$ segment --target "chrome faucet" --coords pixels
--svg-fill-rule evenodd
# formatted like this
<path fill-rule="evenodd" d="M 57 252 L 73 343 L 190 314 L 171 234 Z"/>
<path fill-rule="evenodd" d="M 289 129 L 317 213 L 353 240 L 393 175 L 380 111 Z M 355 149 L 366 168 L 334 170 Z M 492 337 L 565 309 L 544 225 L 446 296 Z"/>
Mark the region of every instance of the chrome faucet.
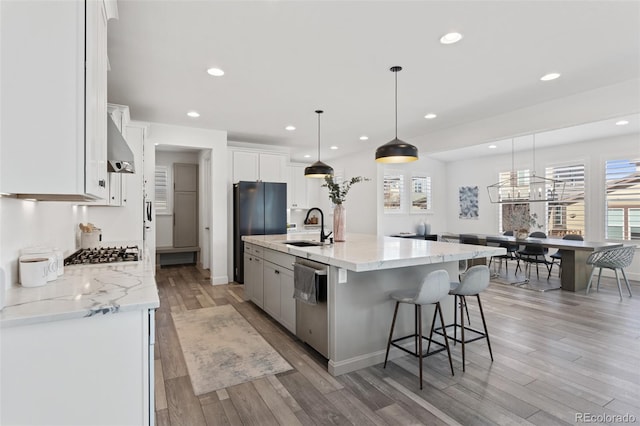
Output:
<path fill-rule="evenodd" d="M 325 235 L 324 232 L 324 217 L 323 213 L 321 209 L 317 207 L 313 207 L 308 210 L 308 211 L 306 216 L 304 220 L 304 224 L 309 224 L 309 221 L 308 221 L 310 213 L 314 210 L 316 210 L 320 213 L 321 219 L 321 221 L 320 242 L 324 243 L 327 238 L 332 234 L 332 231 Z"/>

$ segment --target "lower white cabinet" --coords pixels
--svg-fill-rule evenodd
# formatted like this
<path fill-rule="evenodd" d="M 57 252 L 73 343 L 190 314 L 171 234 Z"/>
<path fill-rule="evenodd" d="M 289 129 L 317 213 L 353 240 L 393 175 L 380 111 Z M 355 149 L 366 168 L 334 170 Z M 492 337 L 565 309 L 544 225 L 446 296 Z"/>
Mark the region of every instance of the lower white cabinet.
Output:
<path fill-rule="evenodd" d="M 254 256 L 250 256 L 249 263 L 245 263 L 245 268 L 249 268 L 250 286 L 251 288 L 250 292 L 252 301 L 259 307 L 263 308 L 264 304 L 263 275 L 263 260 L 255 255 Z"/>
<path fill-rule="evenodd" d="M 265 261 L 263 266 L 264 270 L 264 310 L 274 318 L 279 320 L 281 309 L 280 286 L 281 286 L 280 267 L 270 262 Z"/>
<path fill-rule="evenodd" d="M 0 362 L 2 373 L 0 377 L 0 424 L 13 425 L 23 424 L 36 425 L 153 425 L 153 364 L 153 333 L 153 311 L 144 309 L 112 314 L 3 328 Z"/>
<path fill-rule="evenodd" d="M 295 334 L 296 330 L 296 303 L 293 297 L 294 285 L 293 264 L 296 260 L 294 256 L 248 243 L 244 244 L 244 300 L 250 300 L 287 328 L 291 332 Z"/>
<path fill-rule="evenodd" d="M 294 289 L 294 278 L 293 271 L 288 269 L 282 269 L 280 275 L 280 317 L 279 321 L 290 331 L 295 334 L 296 332 L 296 302 L 293 297 Z"/>

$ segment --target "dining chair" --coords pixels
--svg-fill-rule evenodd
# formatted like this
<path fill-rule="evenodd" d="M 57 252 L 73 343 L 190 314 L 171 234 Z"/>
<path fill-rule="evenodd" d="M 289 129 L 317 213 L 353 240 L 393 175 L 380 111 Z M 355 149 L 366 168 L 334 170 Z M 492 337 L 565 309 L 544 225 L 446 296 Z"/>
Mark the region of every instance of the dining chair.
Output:
<path fill-rule="evenodd" d="M 636 247 L 634 246 L 625 246 L 621 247 L 593 252 L 587 259 L 587 264 L 593 266 L 585 294 L 588 294 L 591 286 L 592 279 L 596 269 L 599 268 L 598 280 L 596 290 L 599 291 L 600 280 L 603 268 L 614 270 L 616 277 L 620 298 L 622 301 L 622 294 L 620 280 L 618 274 L 618 268 L 622 273 L 630 297 L 632 297 L 631 289 L 627 278 L 624 269 L 632 263 Z"/>
<path fill-rule="evenodd" d="M 559 271 L 558 276 L 561 277 L 562 269 L 562 257 L 565 250 L 559 249 L 554 253 L 549 256 L 551 260 L 551 265 L 550 263 L 548 278 L 550 277 L 554 265 L 558 260 L 558 267 Z M 567 234 L 561 239 L 565 240 L 584 241 L 583 235 L 573 234 Z"/>
<path fill-rule="evenodd" d="M 539 279 L 539 270 L 538 268 L 539 264 L 544 264 L 549 272 L 550 267 L 549 266 L 551 262 L 548 261 L 546 257 L 548 250 L 539 243 L 532 242 L 528 242 L 522 250 L 517 251 L 517 256 L 526 264 L 527 276 L 527 280 L 530 280 L 531 265 L 535 263 L 536 267 L 537 276 Z M 543 232 L 537 231 L 532 233 L 528 236 L 531 238 L 537 238 L 546 239 L 547 235 Z"/>
<path fill-rule="evenodd" d="M 519 244 L 506 241 L 501 241 L 498 246 L 506 249 L 506 254 L 502 255 L 492 256 L 490 259 L 488 267 L 491 267 L 491 264 L 494 258 L 498 259 L 500 263 L 499 265 L 498 274 L 501 272 L 502 265 L 502 261 L 505 260 L 505 269 L 508 274 L 508 260 L 516 260 L 517 262 L 515 273 L 520 269 L 521 271 L 520 263 L 520 259 L 515 255 L 519 248 Z M 506 236 L 513 236 L 513 231 L 506 231 L 501 235 Z"/>

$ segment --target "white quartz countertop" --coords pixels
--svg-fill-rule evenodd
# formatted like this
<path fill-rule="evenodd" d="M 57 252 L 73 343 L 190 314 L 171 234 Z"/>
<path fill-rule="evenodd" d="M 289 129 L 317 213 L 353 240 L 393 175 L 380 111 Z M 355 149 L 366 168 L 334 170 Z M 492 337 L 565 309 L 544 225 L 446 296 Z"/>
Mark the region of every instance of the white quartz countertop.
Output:
<path fill-rule="evenodd" d="M 159 298 L 154 275 L 147 262 L 142 260 L 137 262 L 127 262 L 97 265 L 81 265 L 65 266 L 63 275 L 41 287 L 26 288 L 16 284 L 7 290 L 5 307 L 0 313 L 0 327 L 5 328 L 58 320 L 88 317 L 99 315 L 115 314 L 128 311 L 159 308 Z"/>
<path fill-rule="evenodd" d="M 283 241 L 320 240 L 318 235 L 284 235 L 275 235 L 243 236 L 245 242 L 323 263 L 358 272 L 386 269 L 487 257 L 506 254 L 506 248 L 452 243 L 361 234 L 348 234 L 345 242 L 337 242 L 321 246 L 301 247 L 286 245 Z"/>

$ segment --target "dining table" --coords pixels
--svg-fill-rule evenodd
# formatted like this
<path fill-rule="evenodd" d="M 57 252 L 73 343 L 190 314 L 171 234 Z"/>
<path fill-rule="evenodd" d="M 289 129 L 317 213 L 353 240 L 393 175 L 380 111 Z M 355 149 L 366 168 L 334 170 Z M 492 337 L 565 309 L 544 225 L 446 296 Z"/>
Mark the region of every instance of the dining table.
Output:
<path fill-rule="evenodd" d="M 562 251 L 561 270 L 561 289 L 574 292 L 586 289 L 591 271 L 587 264 L 587 260 L 591 252 L 610 249 L 623 246 L 623 243 L 572 240 L 559 238 L 532 238 L 534 237 L 520 238 L 514 236 L 483 234 L 463 234 L 445 233 L 440 235 L 442 239 L 448 239 L 459 240 L 460 235 L 473 235 L 477 236 L 481 243 L 489 245 L 498 245 L 501 243 L 509 243 L 522 245 L 533 244 L 539 245 L 546 248 L 555 248 Z"/>

